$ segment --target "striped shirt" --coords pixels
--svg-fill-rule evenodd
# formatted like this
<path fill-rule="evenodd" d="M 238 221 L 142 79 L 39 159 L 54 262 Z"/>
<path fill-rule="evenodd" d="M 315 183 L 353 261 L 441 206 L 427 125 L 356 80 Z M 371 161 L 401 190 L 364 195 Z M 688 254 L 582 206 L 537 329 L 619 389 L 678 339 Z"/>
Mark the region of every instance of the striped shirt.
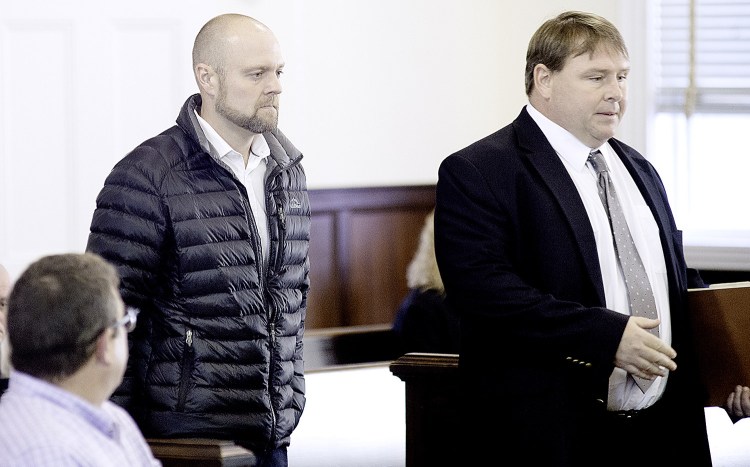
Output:
<path fill-rule="evenodd" d="M 130 415 L 120 407 L 107 400 L 99 408 L 77 396 L 54 385 L 18 371 L 11 371 L 9 387 L 0 400 L 0 467 L 32 466 L 39 467 L 81 466 L 102 467 L 161 466 L 160 462 L 154 458 L 144 438 Z"/>

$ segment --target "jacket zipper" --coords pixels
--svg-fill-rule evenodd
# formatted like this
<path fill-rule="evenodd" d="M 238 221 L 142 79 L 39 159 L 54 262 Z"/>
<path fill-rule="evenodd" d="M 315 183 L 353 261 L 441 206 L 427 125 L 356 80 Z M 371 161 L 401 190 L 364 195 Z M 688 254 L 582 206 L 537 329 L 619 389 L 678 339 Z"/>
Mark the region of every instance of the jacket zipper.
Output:
<path fill-rule="evenodd" d="M 275 314 L 270 311 L 267 315 L 269 336 L 270 340 L 269 365 L 268 373 L 269 377 L 268 384 L 268 393 L 271 419 L 272 423 L 268 449 L 272 449 L 275 443 L 277 421 L 273 402 L 272 385 L 275 349 Z M 269 310 L 266 292 L 266 275 L 269 269 L 264 264 L 257 225 L 255 224 L 251 208 L 246 204 L 247 209 L 250 214 L 249 225 L 254 234 L 254 240 L 253 245 L 255 249 L 259 254 L 256 258 L 256 263 L 259 269 L 259 284 L 264 310 Z"/>
<path fill-rule="evenodd" d="M 267 315 L 268 323 L 268 330 L 270 341 L 268 380 L 268 392 L 271 420 L 271 432 L 267 448 L 267 450 L 273 449 L 275 444 L 277 420 L 273 400 L 273 369 L 275 364 L 276 331 L 275 320 L 276 318 L 275 313 L 267 308 L 268 303 L 266 294 L 265 277 L 265 271 L 261 278 L 262 288 L 263 305 L 265 310 L 269 310 Z M 263 189 L 265 193 L 266 211 L 269 211 L 268 207 L 270 199 L 268 182 Z M 269 251 L 269 263 L 267 267 L 268 271 L 273 271 L 277 266 L 276 258 L 271 266 L 271 256 Z M 272 171 L 267 178 L 269 180 L 276 176 L 277 171 Z M 270 221 L 267 225 L 269 238 L 271 233 Z M 278 252 L 281 248 L 278 244 L 274 258 L 278 256 Z M 271 244 L 269 240 L 269 249 Z"/>
<path fill-rule="evenodd" d="M 268 302 L 266 294 L 266 280 L 267 268 L 264 264 L 262 256 L 262 249 L 256 224 L 253 217 L 254 215 L 248 201 L 243 196 L 243 204 L 248 214 L 248 225 L 253 234 L 253 246 L 256 252 L 256 263 L 259 269 L 259 284 L 264 310 L 268 310 Z M 268 447 L 269 450 L 274 447 L 277 421 L 273 403 L 272 384 L 274 363 L 275 341 L 275 330 L 274 315 L 272 312 L 267 315 L 268 321 L 268 329 L 270 341 L 269 364 L 268 376 L 269 374 L 268 387 L 268 393 L 271 419 L 272 423 Z M 269 236 L 270 234 L 270 224 L 269 226 Z"/>
<path fill-rule="evenodd" d="M 254 214 L 248 200 L 246 190 L 240 182 L 236 181 L 238 191 L 240 192 L 242 203 L 245 210 L 247 224 L 252 234 L 251 243 L 253 248 L 256 253 L 256 261 L 259 271 L 259 286 L 261 293 L 263 310 L 268 310 L 268 302 L 266 294 L 266 280 L 267 268 L 264 264 L 262 254 L 262 248 L 257 227 L 254 218 Z M 268 321 L 268 328 L 270 343 L 269 367 L 268 372 L 269 377 L 267 393 L 269 398 L 270 411 L 272 424 L 268 447 L 269 450 L 274 447 L 277 421 L 271 392 L 273 375 L 275 339 L 275 325 L 273 321 L 275 318 L 272 312 L 267 315 Z M 266 194 L 268 190 L 267 183 L 265 188 Z M 268 228 L 270 234 L 270 224 Z"/>
<path fill-rule="evenodd" d="M 268 270 L 272 270 L 269 264 L 267 269 L 264 264 L 258 230 L 254 220 L 254 215 L 250 206 L 246 191 L 243 196 L 244 186 L 236 178 L 231 170 L 226 169 L 235 180 L 243 202 L 249 226 L 254 235 L 253 247 L 257 253 L 261 253 L 256 258 L 259 269 L 259 285 L 263 302 L 263 309 L 268 309 L 268 302 L 266 294 L 266 281 L 265 276 Z M 272 394 L 272 374 L 275 361 L 276 329 L 275 323 L 276 315 L 272 311 L 267 315 L 270 344 L 268 394 L 272 420 L 271 435 L 269 442 L 269 448 L 273 448 L 275 443 L 277 422 Z M 279 206 L 277 210 L 280 222 L 279 245 L 274 256 L 274 268 L 278 267 L 282 255 L 281 241 L 285 239 L 286 228 L 283 207 Z M 302 157 L 299 157 L 282 169 L 278 164 L 266 178 L 268 180 L 272 179 L 279 173 L 297 165 Z M 268 182 L 265 186 L 267 212 L 270 197 L 268 195 Z M 188 330 L 190 343 L 192 346 L 192 332 Z M 181 399 L 184 403 L 185 394 Z M 270 238 L 270 223 L 268 227 Z M 182 393 L 182 381 L 180 388 Z M 185 365 L 183 361 L 183 370 Z"/>
<path fill-rule="evenodd" d="M 268 393 L 272 425 L 271 428 L 271 435 L 269 439 L 268 449 L 273 449 L 275 444 L 277 420 L 274 407 L 272 390 L 273 370 L 275 363 L 276 333 L 276 314 L 270 309 L 268 316 L 268 328 L 270 343 Z M 281 256 L 283 252 L 282 243 L 285 239 L 286 228 L 283 207 L 279 205 L 276 210 L 279 216 L 279 240 L 274 257 L 273 265 L 268 264 L 268 270 L 275 271 L 278 267 Z M 259 280 L 261 288 L 264 309 L 268 310 L 268 303 L 266 293 L 266 283 L 265 279 L 266 269 L 263 265 L 262 257 L 261 255 Z M 257 228 L 253 219 L 251 219 L 250 226 L 256 234 L 256 240 L 255 244 L 257 251 L 261 252 L 259 242 Z M 277 165 L 267 178 L 267 180 L 271 180 L 280 173 L 282 169 Z M 270 199 L 268 182 L 264 188 L 266 200 L 267 212 Z M 297 159 L 289 166 L 282 170 L 287 170 L 298 163 L 300 159 Z M 270 238 L 270 222 L 268 228 Z M 269 253 L 269 264 L 271 261 L 271 256 Z M 253 215 L 250 208 L 250 216 Z"/>

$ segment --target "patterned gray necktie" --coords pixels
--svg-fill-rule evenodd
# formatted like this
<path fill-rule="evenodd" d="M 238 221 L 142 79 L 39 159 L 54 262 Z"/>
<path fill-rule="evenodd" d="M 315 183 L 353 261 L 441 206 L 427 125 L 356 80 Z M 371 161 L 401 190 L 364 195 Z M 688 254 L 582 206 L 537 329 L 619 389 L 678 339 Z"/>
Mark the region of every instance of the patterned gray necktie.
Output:
<path fill-rule="evenodd" d="M 613 236 L 615 252 L 621 268 L 627 288 L 631 315 L 654 319 L 658 317 L 654 296 L 642 261 L 633 240 L 609 174 L 608 168 L 601 152 L 597 150 L 591 152 L 588 159 L 598 176 L 599 194 L 608 216 L 611 229 Z M 644 394 L 653 381 L 631 375 Z M 648 331 L 659 337 L 658 327 Z"/>

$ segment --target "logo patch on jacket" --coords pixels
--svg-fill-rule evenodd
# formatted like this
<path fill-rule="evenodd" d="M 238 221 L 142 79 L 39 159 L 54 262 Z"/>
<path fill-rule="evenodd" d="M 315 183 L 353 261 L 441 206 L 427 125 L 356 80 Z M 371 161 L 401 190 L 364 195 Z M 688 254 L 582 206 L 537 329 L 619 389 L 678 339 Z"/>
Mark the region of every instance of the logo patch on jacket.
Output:
<path fill-rule="evenodd" d="M 289 207 L 295 209 L 293 208 L 297 208 L 297 209 L 302 207 L 301 203 L 296 197 L 292 197 L 289 201 Z"/>

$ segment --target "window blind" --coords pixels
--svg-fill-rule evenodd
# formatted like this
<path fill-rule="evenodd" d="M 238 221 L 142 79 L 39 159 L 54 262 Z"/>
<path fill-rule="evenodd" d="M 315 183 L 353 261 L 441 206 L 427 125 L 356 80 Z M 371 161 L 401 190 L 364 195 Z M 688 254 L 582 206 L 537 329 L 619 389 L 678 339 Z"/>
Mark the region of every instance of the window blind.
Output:
<path fill-rule="evenodd" d="M 689 116 L 693 113 L 750 113 L 750 0 L 662 0 L 660 4 L 659 43 L 660 69 L 658 75 L 656 99 L 657 112 L 685 113 Z"/>

